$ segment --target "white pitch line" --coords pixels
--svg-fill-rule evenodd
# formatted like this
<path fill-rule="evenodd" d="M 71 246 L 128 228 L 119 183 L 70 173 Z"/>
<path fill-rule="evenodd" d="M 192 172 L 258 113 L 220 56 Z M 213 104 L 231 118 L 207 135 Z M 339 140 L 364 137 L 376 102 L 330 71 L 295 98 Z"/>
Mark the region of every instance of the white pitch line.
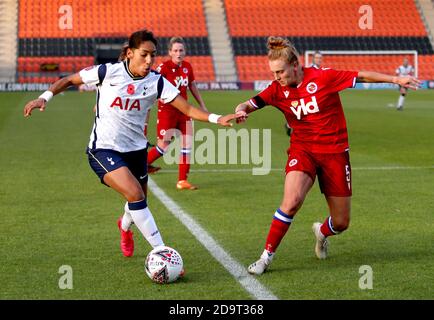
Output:
<path fill-rule="evenodd" d="M 434 169 L 434 166 L 381 166 L 377 167 L 352 167 L 352 171 L 374 171 L 379 170 L 377 171 L 406 170 L 419 170 Z M 234 172 L 234 173 L 238 172 L 242 173 L 243 172 L 252 172 L 252 168 L 229 168 L 225 169 L 191 169 L 190 172 L 195 173 L 193 172 L 202 173 L 223 173 L 228 172 L 226 173 Z M 175 173 L 179 171 L 176 169 L 164 169 L 160 171 L 159 170 L 158 174 L 165 173 Z M 271 168 L 270 171 L 280 171 L 284 172 L 284 168 Z"/>
<path fill-rule="evenodd" d="M 274 295 L 255 278 L 246 272 L 246 268 L 239 263 L 227 253 L 199 223 L 180 207 L 149 177 L 148 183 L 150 190 L 169 211 L 181 222 L 210 253 L 244 288 L 248 293 L 256 299 L 263 300 L 278 300 L 278 298 Z"/>

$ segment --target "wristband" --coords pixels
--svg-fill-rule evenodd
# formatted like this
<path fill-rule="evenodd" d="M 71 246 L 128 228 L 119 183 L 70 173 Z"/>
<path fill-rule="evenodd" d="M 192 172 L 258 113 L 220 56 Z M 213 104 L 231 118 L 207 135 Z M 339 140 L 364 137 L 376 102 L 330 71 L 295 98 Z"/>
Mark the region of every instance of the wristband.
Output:
<path fill-rule="evenodd" d="M 38 97 L 44 99 L 47 103 L 53 96 L 53 92 L 52 92 L 48 90 L 46 91 Z"/>
<path fill-rule="evenodd" d="M 219 115 L 211 113 L 210 115 L 209 113 L 208 120 L 210 123 L 214 123 L 216 124 L 218 123 L 218 119 L 222 116 L 220 115 Z"/>

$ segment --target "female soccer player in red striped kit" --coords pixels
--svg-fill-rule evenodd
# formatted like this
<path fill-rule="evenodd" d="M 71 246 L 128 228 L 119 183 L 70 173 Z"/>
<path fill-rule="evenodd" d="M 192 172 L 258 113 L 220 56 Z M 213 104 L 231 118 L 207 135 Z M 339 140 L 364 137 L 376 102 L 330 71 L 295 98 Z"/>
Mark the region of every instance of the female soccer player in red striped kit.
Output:
<path fill-rule="evenodd" d="M 316 239 L 315 252 L 319 259 L 327 258 L 327 237 L 335 235 L 347 229 L 350 221 L 350 210 L 352 190 L 351 185 L 351 170 L 346 122 L 338 92 L 355 86 L 355 82 L 383 82 L 394 83 L 407 88 L 417 89 L 420 85 L 419 80 L 410 76 L 400 77 L 365 71 L 339 71 L 328 68 L 302 67 L 299 61 L 299 54 L 292 44 L 286 39 L 278 37 L 269 37 L 267 46 L 270 69 L 276 79 L 267 88 L 254 97 L 236 107 L 236 112 L 245 112 L 245 117 L 237 119 L 237 122 L 245 121 L 248 114 L 269 105 L 274 106 L 284 113 L 287 122 L 293 129 L 286 167 L 283 201 L 275 212 L 261 257 L 247 268 L 250 273 L 260 275 L 268 268 L 281 241 L 317 177 L 322 192 L 325 196 L 329 209 L 329 214 L 323 223 L 315 222 L 312 227 Z"/>
<path fill-rule="evenodd" d="M 163 155 L 171 142 L 173 135 L 170 129 L 176 129 L 180 131 L 182 135 L 182 146 L 179 164 L 179 172 L 178 181 L 176 187 L 179 189 L 194 190 L 198 188 L 187 180 L 190 168 L 190 156 L 191 148 L 189 139 L 193 133 L 192 119 L 185 115 L 170 104 L 166 103 L 158 102 L 158 111 L 157 134 L 158 141 L 156 146 L 150 149 L 148 159 L 148 172 L 152 173 L 157 171 L 161 168 L 153 166 L 151 164 Z M 172 37 L 169 42 L 169 55 L 171 59 L 161 64 L 156 70 L 179 89 L 181 97 L 187 100 L 187 87 L 199 105 L 200 109 L 206 112 L 208 111 L 196 85 L 193 69 L 190 63 L 185 60 L 186 51 L 184 39 L 178 37 Z"/>

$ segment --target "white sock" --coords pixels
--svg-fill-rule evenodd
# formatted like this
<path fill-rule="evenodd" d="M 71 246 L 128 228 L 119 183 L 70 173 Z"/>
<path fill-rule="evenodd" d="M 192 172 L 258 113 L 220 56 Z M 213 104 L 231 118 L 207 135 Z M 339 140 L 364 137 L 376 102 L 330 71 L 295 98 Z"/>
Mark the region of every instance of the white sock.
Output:
<path fill-rule="evenodd" d="M 121 227 L 124 231 L 128 231 L 130 228 L 133 222 L 133 220 L 129 212 L 128 203 L 127 201 L 124 208 L 124 214 L 122 220 Z"/>
<path fill-rule="evenodd" d="M 405 98 L 405 96 L 400 95 L 398 102 L 398 108 L 403 107 L 404 102 Z"/>
<path fill-rule="evenodd" d="M 266 261 L 267 261 L 268 264 L 271 263 L 271 262 L 273 258 L 275 253 L 274 252 L 272 253 L 268 251 L 265 248 L 261 256 L 261 260 L 262 259 Z"/>
<path fill-rule="evenodd" d="M 152 214 L 146 204 L 146 200 L 142 200 L 144 201 L 133 203 L 129 203 L 129 212 L 135 225 L 136 225 L 145 238 L 150 244 L 154 248 L 158 246 L 165 246 L 161 236 Z M 136 205 L 143 202 L 146 206 L 143 208 L 144 205 L 140 206 Z"/>

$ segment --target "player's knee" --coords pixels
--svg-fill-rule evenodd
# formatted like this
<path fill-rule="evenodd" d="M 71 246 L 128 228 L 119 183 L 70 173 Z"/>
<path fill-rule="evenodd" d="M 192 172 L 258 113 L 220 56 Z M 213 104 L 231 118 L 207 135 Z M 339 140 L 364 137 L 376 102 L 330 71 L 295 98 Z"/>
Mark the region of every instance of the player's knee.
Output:
<path fill-rule="evenodd" d="M 145 199 L 145 195 L 142 188 L 131 188 L 131 189 L 125 192 L 124 195 L 124 196 L 128 202 L 136 202 Z"/>
<path fill-rule="evenodd" d="M 348 229 L 350 224 L 350 218 L 348 217 L 340 217 L 342 218 L 334 219 L 332 221 L 333 225 L 333 229 L 339 232 L 342 232 Z"/>

